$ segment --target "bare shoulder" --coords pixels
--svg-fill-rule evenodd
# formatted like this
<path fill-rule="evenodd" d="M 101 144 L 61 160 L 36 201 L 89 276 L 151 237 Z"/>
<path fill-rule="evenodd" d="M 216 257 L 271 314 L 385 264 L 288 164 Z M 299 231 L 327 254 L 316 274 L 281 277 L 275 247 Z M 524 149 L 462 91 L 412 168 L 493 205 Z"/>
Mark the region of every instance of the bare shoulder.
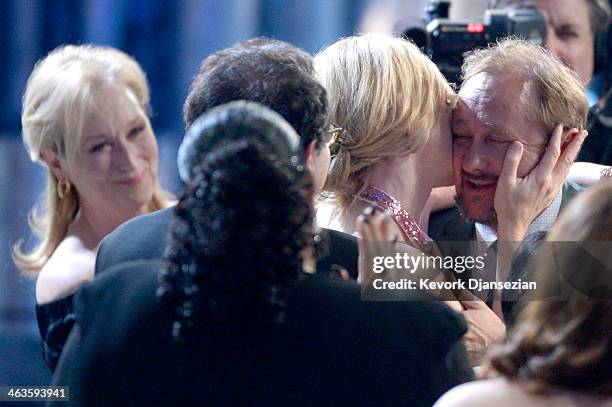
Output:
<path fill-rule="evenodd" d="M 443 395 L 433 407 L 483 407 L 487 406 L 504 407 L 574 407 L 578 406 L 585 407 L 608 407 L 612 406 L 612 400 L 594 397 L 590 395 L 567 391 L 559 388 L 550 394 L 541 396 L 530 394 L 519 384 L 514 383 L 502 378 L 489 380 L 482 380 L 468 383 L 455 387 Z"/>
<path fill-rule="evenodd" d="M 452 389 L 443 395 L 437 402 L 434 407 L 488 407 L 493 405 L 497 407 L 515 407 L 518 405 L 525 406 L 530 405 L 524 392 L 504 379 L 495 379 L 491 380 L 481 380 L 463 384 Z"/>
<path fill-rule="evenodd" d="M 48 303 L 69 295 L 76 291 L 85 283 L 91 280 L 94 274 L 95 252 L 87 249 L 77 237 L 69 236 L 62 241 L 49 260 L 42 269 L 38 277 L 36 287 L 36 300 L 38 304 L 43 304 Z"/>

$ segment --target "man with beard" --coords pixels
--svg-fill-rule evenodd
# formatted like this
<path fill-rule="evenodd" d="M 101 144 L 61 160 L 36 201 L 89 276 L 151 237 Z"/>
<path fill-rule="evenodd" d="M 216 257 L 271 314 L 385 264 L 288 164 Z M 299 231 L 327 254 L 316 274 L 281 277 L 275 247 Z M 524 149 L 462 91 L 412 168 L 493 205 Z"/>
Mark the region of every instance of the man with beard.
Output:
<path fill-rule="evenodd" d="M 553 186 L 561 184 L 586 135 L 585 128 L 588 108 L 583 86 L 576 74 L 542 48 L 528 42 L 517 40 L 505 40 L 495 46 L 474 52 L 465 59 L 463 70 L 463 81 L 459 94 L 460 99 L 453 113 L 452 125 L 453 137 L 453 166 L 455 185 L 457 192 L 457 207 L 433 214 L 430 220 L 429 233 L 440 245 L 445 254 L 475 254 L 475 245 L 487 250 L 487 264 L 482 271 L 474 269 L 458 278 L 484 278 L 495 281 L 506 281 L 512 252 L 527 234 L 550 229 L 562 208 L 580 190 L 576 185 L 565 181 L 560 191 Z M 540 188 L 551 189 L 546 202 L 532 202 L 532 191 Z M 493 290 L 479 295 L 491 306 L 500 305 L 498 293 Z M 515 178 L 503 184 L 512 188 L 497 188 L 504 176 Z M 497 240 L 504 243 L 497 251 Z M 544 154 L 552 148 L 554 154 Z M 483 242 L 479 246 L 472 242 Z"/>

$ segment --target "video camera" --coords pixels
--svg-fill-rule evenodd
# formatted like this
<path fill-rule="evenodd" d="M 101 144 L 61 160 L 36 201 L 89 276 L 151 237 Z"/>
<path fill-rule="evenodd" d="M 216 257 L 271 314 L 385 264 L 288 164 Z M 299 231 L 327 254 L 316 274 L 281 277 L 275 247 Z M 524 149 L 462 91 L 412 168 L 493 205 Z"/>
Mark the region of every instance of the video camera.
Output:
<path fill-rule="evenodd" d="M 429 22 L 424 29 L 415 25 L 400 27 L 399 32 L 403 37 L 411 40 L 431 57 L 449 82 L 459 83 L 464 55 L 467 52 L 494 42 L 498 39 L 509 36 L 516 36 L 542 45 L 547 31 L 541 15 L 533 8 L 486 10 L 483 18 L 473 21 L 449 20 L 450 0 L 434 0 L 428 5 L 427 10 Z"/>

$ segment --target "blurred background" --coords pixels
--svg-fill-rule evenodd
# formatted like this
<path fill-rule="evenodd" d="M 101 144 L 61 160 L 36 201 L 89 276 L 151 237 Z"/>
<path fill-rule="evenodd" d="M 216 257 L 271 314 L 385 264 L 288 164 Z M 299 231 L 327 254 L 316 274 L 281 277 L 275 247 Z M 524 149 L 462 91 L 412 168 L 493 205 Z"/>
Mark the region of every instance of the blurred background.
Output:
<path fill-rule="evenodd" d="M 25 239 L 26 247 L 35 243 L 28 230 L 27 215 L 43 189 L 43 168 L 30 161 L 21 142 L 20 125 L 21 99 L 27 79 L 36 61 L 58 46 L 65 43 L 109 45 L 121 49 L 135 57 L 147 73 L 151 89 L 153 113 L 152 123 L 157 135 L 160 148 L 161 185 L 177 193 L 179 188 L 175 159 L 176 151 L 183 134 L 181 110 L 191 79 L 197 72 L 200 62 L 211 53 L 240 40 L 263 35 L 287 41 L 314 53 L 339 38 L 359 32 L 392 32 L 396 21 L 405 18 L 424 19 L 426 0 L 94 0 L 2 0 L 0 4 L 0 24 L 3 33 L 0 37 L 0 204 L 0 385 L 47 385 L 52 374 L 41 358 L 40 340 L 34 314 L 34 279 L 20 273 L 11 261 L 11 249 L 17 240 Z M 450 17 L 482 16 L 487 0 L 454 0 Z"/>

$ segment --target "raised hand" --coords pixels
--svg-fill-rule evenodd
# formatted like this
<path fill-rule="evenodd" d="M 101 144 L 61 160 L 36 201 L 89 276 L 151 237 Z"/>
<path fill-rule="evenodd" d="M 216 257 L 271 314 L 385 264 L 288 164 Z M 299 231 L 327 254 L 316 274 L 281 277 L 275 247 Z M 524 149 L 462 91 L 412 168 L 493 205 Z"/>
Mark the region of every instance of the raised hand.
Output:
<path fill-rule="evenodd" d="M 380 209 L 372 206 L 367 208 L 357 219 L 357 230 L 361 236 L 358 243 L 359 252 L 358 269 L 358 277 L 357 281 L 361 284 L 369 282 L 374 278 L 374 273 L 373 268 L 374 258 L 380 256 L 393 256 L 397 237 L 393 229 L 390 215 L 384 212 Z M 387 269 L 387 272 L 394 273 L 393 269 Z"/>
<path fill-rule="evenodd" d="M 498 221 L 497 233 L 500 240 L 511 241 L 521 241 L 525 234 L 528 226 L 552 201 L 561 188 L 588 132 L 575 129 L 568 130 L 565 147 L 561 150 L 561 140 L 563 133 L 563 127 L 560 123 L 553 132 L 546 151 L 537 166 L 524 178 L 518 178 L 517 173 L 523 152 L 523 147 L 520 142 L 514 141 L 507 150 L 502 169 L 498 182 L 494 203 Z"/>

